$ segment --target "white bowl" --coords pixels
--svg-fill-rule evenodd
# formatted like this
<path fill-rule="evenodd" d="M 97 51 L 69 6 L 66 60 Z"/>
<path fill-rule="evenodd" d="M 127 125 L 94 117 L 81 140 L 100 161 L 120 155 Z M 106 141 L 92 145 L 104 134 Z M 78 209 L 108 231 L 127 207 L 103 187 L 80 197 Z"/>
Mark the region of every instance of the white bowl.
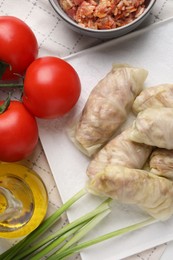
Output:
<path fill-rule="evenodd" d="M 137 18 L 130 23 L 121 27 L 120 27 L 113 29 L 109 29 L 99 30 L 95 29 L 85 28 L 81 26 L 74 21 L 64 12 L 59 3 L 58 0 L 49 0 L 50 4 L 51 4 L 55 11 L 62 20 L 73 30 L 81 34 L 91 37 L 106 39 L 115 38 L 123 35 L 128 33 L 136 28 L 146 19 L 150 12 L 152 8 L 156 1 L 157 0 L 146 0 L 146 4 L 145 2 L 146 7 L 143 13 Z"/>

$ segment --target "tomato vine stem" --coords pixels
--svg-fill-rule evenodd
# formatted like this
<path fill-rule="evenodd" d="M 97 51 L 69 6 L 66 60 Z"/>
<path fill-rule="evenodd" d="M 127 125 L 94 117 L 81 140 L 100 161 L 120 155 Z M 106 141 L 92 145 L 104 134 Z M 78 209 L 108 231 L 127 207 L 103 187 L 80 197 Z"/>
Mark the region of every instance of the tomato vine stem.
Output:
<path fill-rule="evenodd" d="M 4 88 L 19 88 L 23 89 L 23 81 L 6 81 L 0 80 L 0 89 L 2 88 L 6 89 Z"/>
<path fill-rule="evenodd" d="M 0 114 L 4 113 L 4 112 L 9 106 L 10 105 L 11 93 L 9 93 L 7 98 L 5 100 L 0 106 Z"/>

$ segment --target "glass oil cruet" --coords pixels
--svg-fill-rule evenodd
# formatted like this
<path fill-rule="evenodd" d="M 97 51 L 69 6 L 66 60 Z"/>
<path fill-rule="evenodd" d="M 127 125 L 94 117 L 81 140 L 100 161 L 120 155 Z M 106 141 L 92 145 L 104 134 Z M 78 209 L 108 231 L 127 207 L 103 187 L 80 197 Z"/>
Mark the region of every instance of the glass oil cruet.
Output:
<path fill-rule="evenodd" d="M 45 186 L 43 182 L 36 172 L 22 165 L 15 163 L 0 163 L 0 238 L 15 238 L 27 235 L 37 227 L 41 223 L 45 216 L 47 211 L 48 204 L 48 200 L 47 191 Z"/>

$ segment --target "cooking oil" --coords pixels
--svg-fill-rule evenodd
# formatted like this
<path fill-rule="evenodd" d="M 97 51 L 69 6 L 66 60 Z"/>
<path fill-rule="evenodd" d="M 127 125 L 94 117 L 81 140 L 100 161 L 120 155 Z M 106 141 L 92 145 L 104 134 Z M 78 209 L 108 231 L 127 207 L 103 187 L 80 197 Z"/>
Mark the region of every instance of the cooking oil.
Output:
<path fill-rule="evenodd" d="M 28 234 L 36 228 L 41 223 L 45 216 L 47 211 L 48 203 L 48 199 L 47 192 L 45 186 L 43 182 L 36 172 L 22 165 L 13 163 L 0 163 L 0 238 L 12 238 L 24 236 Z"/>

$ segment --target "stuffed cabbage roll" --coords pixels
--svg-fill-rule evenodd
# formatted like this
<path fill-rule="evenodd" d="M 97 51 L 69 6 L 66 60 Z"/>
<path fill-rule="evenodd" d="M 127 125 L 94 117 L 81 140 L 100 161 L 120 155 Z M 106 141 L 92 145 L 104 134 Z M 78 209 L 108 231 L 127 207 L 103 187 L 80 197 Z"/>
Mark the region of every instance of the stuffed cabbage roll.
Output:
<path fill-rule="evenodd" d="M 91 179 L 98 172 L 104 171 L 102 170 L 109 165 L 119 165 L 124 166 L 130 168 L 136 168 L 141 169 L 147 160 L 152 151 L 152 147 L 146 145 L 135 143 L 129 140 L 128 136 L 131 131 L 131 127 L 114 138 L 105 145 L 94 157 L 89 164 L 87 170 L 87 174 Z"/>
<path fill-rule="evenodd" d="M 144 82 L 147 76 L 147 71 L 141 68 L 137 68 L 131 67 L 127 65 L 116 65 L 118 66 L 113 66 L 111 71 L 101 80 L 98 83 L 91 92 L 80 117 L 77 121 L 73 126 L 69 132 L 70 137 L 72 140 L 78 147 L 81 151 L 89 156 L 91 156 L 111 138 L 120 125 L 124 122 L 136 96 L 140 93 L 143 88 Z"/>
<path fill-rule="evenodd" d="M 166 108 L 162 107 L 164 108 L 148 108 L 143 111 L 139 112 L 137 116 L 133 123 L 132 130 L 129 134 L 129 139 L 132 141 L 158 147 L 161 148 L 169 149 L 173 149 L 173 108 Z"/>
<path fill-rule="evenodd" d="M 153 174 L 143 170 L 137 169 L 132 169 L 121 166 L 108 166 L 98 173 L 89 181 L 88 186 L 88 191 L 96 195 L 110 197 L 122 203 L 129 204 L 133 204 L 139 206 L 143 210 L 155 218 L 161 220 L 165 220 L 172 216 L 173 212 L 173 182 L 165 178 L 159 177 Z"/>
<path fill-rule="evenodd" d="M 160 148 L 156 148 L 152 153 L 150 157 L 149 162 L 150 171 L 155 174 L 159 176 L 160 176 L 173 180 L 173 150 L 169 150 Z"/>
<path fill-rule="evenodd" d="M 155 86 L 153 87 L 145 88 L 136 98 L 133 104 L 132 111 L 137 114 L 138 113 L 141 111 L 142 111 L 147 108 L 154 107 L 173 107 L 173 84 L 164 84 L 162 85 Z"/>

